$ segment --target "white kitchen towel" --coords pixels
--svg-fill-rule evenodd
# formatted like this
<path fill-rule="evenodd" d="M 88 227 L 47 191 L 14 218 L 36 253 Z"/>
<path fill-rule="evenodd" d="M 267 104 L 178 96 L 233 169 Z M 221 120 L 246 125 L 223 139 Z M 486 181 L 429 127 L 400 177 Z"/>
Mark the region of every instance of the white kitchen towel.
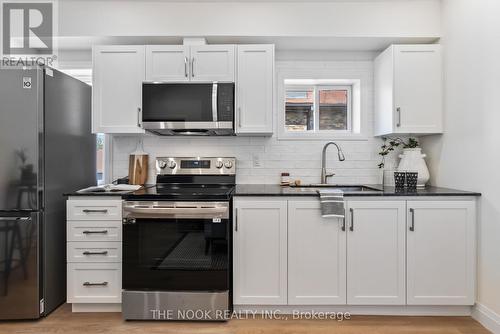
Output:
<path fill-rule="evenodd" d="M 320 200 L 321 210 L 322 217 L 329 218 L 345 218 L 345 205 L 343 197 L 343 191 L 336 189 L 326 189 L 324 190 L 317 190 L 320 196 Z"/>

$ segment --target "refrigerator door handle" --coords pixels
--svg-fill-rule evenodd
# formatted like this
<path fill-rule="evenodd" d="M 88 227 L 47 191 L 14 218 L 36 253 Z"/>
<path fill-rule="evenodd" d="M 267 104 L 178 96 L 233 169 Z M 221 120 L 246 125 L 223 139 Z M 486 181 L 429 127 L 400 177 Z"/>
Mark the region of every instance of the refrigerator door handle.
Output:
<path fill-rule="evenodd" d="M 0 221 L 30 221 L 33 219 L 30 217 L 19 217 L 13 216 L 7 217 L 3 216 L 5 217 L 0 217 Z"/>

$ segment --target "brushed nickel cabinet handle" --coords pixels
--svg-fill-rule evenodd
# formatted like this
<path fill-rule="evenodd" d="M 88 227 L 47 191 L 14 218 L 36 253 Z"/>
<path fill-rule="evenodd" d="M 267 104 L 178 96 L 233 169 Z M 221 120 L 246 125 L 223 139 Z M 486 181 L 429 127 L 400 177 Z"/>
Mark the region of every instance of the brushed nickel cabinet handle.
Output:
<path fill-rule="evenodd" d="M 346 231 L 346 220 L 344 215 L 343 221 L 341 226 L 341 230 L 344 231 Z"/>
<path fill-rule="evenodd" d="M 350 217 L 351 223 L 349 229 L 350 231 L 354 231 L 354 212 L 353 208 L 350 208 Z"/>
<path fill-rule="evenodd" d="M 195 78 L 193 77 L 195 77 L 194 66 L 195 58 L 193 57 L 191 61 L 191 77 Z"/>
<path fill-rule="evenodd" d="M 398 120 L 396 126 L 399 127 L 401 126 L 401 108 L 399 107 L 397 107 L 396 110 L 398 118 Z"/>
<path fill-rule="evenodd" d="M 141 128 L 142 126 L 141 108 L 138 108 L 138 117 L 137 126 Z"/>
<path fill-rule="evenodd" d="M 86 234 L 107 234 L 108 232 L 107 230 L 97 231 L 92 231 L 86 230 L 81 233 Z"/>
<path fill-rule="evenodd" d="M 185 77 L 188 78 L 188 58 L 186 57 L 184 57 L 184 63 Z"/>
<path fill-rule="evenodd" d="M 84 286 L 88 287 L 93 286 L 107 286 L 108 284 L 109 283 L 105 281 L 105 282 L 98 283 L 84 282 L 83 285 Z"/>
<path fill-rule="evenodd" d="M 96 252 L 85 251 L 84 250 L 83 255 L 107 255 L 108 253 L 108 251 Z"/>
<path fill-rule="evenodd" d="M 109 211 L 106 209 L 85 209 L 81 211 L 84 213 L 106 213 Z"/>
<path fill-rule="evenodd" d="M 235 209 L 235 232 L 239 231 L 238 230 L 238 209 Z"/>
<path fill-rule="evenodd" d="M 411 224 L 409 228 L 409 230 L 413 232 L 414 230 L 415 232 L 415 210 L 412 208 L 409 209 L 411 216 Z"/>

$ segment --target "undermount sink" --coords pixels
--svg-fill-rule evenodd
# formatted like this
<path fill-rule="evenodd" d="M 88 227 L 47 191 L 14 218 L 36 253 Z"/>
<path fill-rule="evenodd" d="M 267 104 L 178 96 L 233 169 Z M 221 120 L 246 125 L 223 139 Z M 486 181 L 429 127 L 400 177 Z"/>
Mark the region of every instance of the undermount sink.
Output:
<path fill-rule="evenodd" d="M 318 190 L 323 189 L 336 189 L 340 190 L 344 192 L 356 192 L 371 191 L 369 192 L 378 191 L 382 191 L 379 189 L 368 186 L 362 185 L 345 185 L 323 184 L 306 184 L 308 185 L 304 185 L 290 186 L 293 188 L 318 188 Z"/>

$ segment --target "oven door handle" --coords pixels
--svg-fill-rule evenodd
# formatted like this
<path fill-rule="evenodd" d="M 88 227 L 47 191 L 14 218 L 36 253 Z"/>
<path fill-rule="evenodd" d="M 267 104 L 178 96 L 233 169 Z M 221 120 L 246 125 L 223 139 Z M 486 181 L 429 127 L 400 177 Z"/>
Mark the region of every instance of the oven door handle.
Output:
<path fill-rule="evenodd" d="M 179 214 L 182 215 L 188 215 L 192 216 L 212 214 L 217 216 L 224 214 L 228 212 L 228 207 L 221 207 L 199 208 L 153 208 L 133 207 L 127 206 L 129 207 L 124 207 L 124 211 L 130 213 L 134 214 L 139 214 L 143 215 L 147 214 L 160 215 L 158 214 L 175 215 Z"/>
<path fill-rule="evenodd" d="M 177 214 L 190 214 L 195 215 L 199 214 L 222 213 L 229 211 L 227 208 L 171 208 L 142 208 L 126 207 L 124 211 L 135 213 L 151 213 L 158 214 L 156 213 Z"/>

